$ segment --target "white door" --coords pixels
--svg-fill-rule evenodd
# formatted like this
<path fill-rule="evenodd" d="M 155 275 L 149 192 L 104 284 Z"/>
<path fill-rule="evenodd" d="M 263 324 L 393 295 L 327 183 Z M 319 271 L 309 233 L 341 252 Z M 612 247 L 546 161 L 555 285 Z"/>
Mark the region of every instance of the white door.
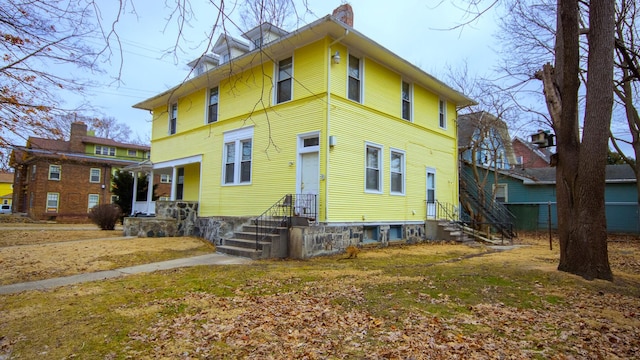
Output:
<path fill-rule="evenodd" d="M 426 194 L 427 214 L 427 218 L 435 218 L 436 214 L 436 200 L 435 196 L 436 192 L 436 170 L 432 168 L 427 168 L 426 177 Z"/>
<path fill-rule="evenodd" d="M 300 188 L 298 193 L 304 195 L 315 195 L 315 197 L 305 196 L 300 196 L 296 204 L 296 211 L 298 215 L 317 214 L 317 200 L 319 192 L 319 156 L 318 152 L 301 153 L 301 159 Z"/>

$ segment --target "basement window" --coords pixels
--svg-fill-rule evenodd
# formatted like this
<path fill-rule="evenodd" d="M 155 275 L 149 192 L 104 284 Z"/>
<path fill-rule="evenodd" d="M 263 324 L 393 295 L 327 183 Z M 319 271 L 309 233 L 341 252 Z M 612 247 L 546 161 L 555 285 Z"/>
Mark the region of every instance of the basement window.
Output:
<path fill-rule="evenodd" d="M 388 236 L 389 241 L 393 241 L 402 240 L 403 236 L 402 235 L 402 225 L 390 225 Z"/>
<path fill-rule="evenodd" d="M 379 227 L 377 226 L 364 226 L 363 231 L 363 242 L 375 242 L 379 241 Z"/>

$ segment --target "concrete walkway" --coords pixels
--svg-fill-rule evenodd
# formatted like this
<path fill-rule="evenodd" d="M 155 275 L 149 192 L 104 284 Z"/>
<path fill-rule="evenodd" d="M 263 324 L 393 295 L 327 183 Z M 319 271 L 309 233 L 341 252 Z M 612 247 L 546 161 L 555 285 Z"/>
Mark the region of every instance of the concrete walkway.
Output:
<path fill-rule="evenodd" d="M 186 258 L 177 259 L 110 270 L 75 275 L 64 277 L 0 286 L 0 295 L 16 293 L 27 290 L 43 290 L 68 285 L 93 281 L 115 278 L 131 274 L 147 273 L 159 270 L 165 270 L 175 268 L 196 266 L 203 265 L 218 265 L 245 264 L 253 262 L 250 259 L 219 254 L 216 253 Z"/>

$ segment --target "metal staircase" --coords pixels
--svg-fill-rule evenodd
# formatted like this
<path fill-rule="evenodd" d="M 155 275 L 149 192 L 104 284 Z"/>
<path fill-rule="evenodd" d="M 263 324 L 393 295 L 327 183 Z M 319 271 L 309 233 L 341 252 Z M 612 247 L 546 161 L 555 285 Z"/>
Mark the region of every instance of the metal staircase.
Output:
<path fill-rule="evenodd" d="M 503 204 L 494 200 L 491 195 L 486 193 L 484 190 L 469 173 L 464 170 L 460 172 L 460 197 L 461 203 L 468 204 L 476 213 L 480 213 L 486 221 L 483 223 L 488 225 L 501 235 L 510 239 L 517 236 L 514 229 L 515 217 Z M 461 221 L 470 225 L 472 228 L 479 224 L 468 216 L 462 217 Z"/>
<path fill-rule="evenodd" d="M 222 239 L 222 245 L 216 246 L 216 252 L 255 259 L 288 257 L 288 232 L 294 218 L 299 218 L 308 223 L 317 221 L 317 206 L 315 194 L 286 194 L 259 216 L 244 224 L 239 231 L 234 232 L 233 237 Z"/>

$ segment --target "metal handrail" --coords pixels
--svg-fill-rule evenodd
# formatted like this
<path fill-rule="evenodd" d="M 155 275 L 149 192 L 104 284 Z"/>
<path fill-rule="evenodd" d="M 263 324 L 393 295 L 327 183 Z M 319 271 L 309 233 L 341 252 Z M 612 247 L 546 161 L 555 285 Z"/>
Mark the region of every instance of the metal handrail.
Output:
<path fill-rule="evenodd" d="M 456 206 L 450 203 L 442 202 L 435 200 L 436 206 L 436 218 L 438 219 L 452 221 L 459 221 L 459 212 Z"/>
<path fill-rule="evenodd" d="M 316 194 L 286 194 L 254 220 L 256 228 L 256 238 L 255 249 L 259 251 L 259 242 L 264 240 L 268 236 L 279 232 L 278 228 L 283 227 L 290 227 L 292 216 L 300 216 L 317 221 L 317 217 Z"/>
<path fill-rule="evenodd" d="M 463 191 L 460 193 L 464 193 L 468 195 L 470 200 L 472 200 L 487 219 L 491 221 L 492 226 L 502 233 L 510 237 L 516 237 L 515 232 L 513 230 L 513 224 L 515 221 L 515 216 L 502 204 L 493 200 L 476 181 L 472 176 L 465 171 L 461 171 L 460 184 Z"/>

